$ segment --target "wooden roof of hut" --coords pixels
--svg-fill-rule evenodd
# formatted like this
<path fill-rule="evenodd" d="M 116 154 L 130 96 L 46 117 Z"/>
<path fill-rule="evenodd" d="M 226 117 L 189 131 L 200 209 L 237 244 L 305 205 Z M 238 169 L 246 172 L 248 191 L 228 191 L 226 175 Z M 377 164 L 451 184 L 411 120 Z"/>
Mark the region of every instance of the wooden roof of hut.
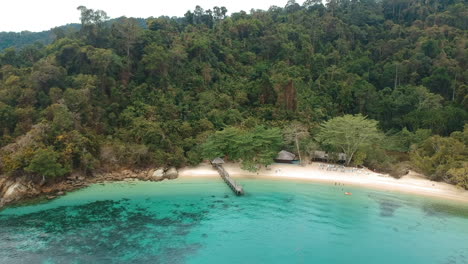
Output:
<path fill-rule="evenodd" d="M 210 162 L 213 164 L 223 164 L 225 163 L 223 159 L 219 157 L 216 158 L 212 161 Z"/>
<path fill-rule="evenodd" d="M 324 151 L 314 151 L 314 158 L 321 159 L 326 159 L 328 158 L 328 154 Z"/>
<path fill-rule="evenodd" d="M 346 161 L 347 156 L 346 155 L 345 153 L 338 153 L 338 161 Z"/>
<path fill-rule="evenodd" d="M 276 158 L 276 160 L 291 161 L 293 161 L 295 159 L 296 155 L 287 151 L 283 150 L 279 152 Z"/>

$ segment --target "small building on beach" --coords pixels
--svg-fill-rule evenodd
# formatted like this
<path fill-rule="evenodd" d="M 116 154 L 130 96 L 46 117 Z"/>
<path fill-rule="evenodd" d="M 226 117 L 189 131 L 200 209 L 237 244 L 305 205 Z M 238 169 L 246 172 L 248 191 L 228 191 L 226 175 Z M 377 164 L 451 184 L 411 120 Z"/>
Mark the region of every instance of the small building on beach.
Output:
<path fill-rule="evenodd" d="M 313 160 L 326 161 L 328 161 L 328 154 L 324 151 L 314 151 L 313 156 Z"/>
<path fill-rule="evenodd" d="M 328 153 L 324 151 L 314 151 L 313 156 L 313 160 L 325 162 L 333 162 L 335 161 L 341 163 L 346 161 L 346 154 L 344 153 Z"/>
<path fill-rule="evenodd" d="M 294 160 L 296 160 L 296 155 L 290 152 L 283 150 L 279 152 L 277 156 L 274 160 L 275 162 L 282 163 L 293 163 Z"/>
<path fill-rule="evenodd" d="M 221 165 L 225 163 L 223 159 L 219 157 L 218 157 L 213 160 L 211 162 L 212 165 Z"/>
<path fill-rule="evenodd" d="M 342 163 L 346 162 L 346 157 L 347 157 L 345 153 L 338 153 L 338 162 L 344 162 Z"/>

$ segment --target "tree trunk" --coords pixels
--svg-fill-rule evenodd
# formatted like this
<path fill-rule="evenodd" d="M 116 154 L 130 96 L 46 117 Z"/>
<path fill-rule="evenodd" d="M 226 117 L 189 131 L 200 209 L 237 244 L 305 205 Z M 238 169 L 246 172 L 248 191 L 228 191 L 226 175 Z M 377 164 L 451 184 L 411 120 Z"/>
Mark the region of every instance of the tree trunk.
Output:
<path fill-rule="evenodd" d="M 39 185 L 42 186 L 44 185 L 46 180 L 45 181 L 45 177 L 46 176 L 42 175 L 42 179 Z"/>
<path fill-rule="evenodd" d="M 347 152 L 346 154 L 345 152 L 346 158 L 346 164 L 348 167 L 350 163 L 354 154 L 354 152 L 350 154 L 348 158 Z"/>
<path fill-rule="evenodd" d="M 302 159 L 300 151 L 299 144 L 297 136 L 295 136 L 295 140 L 296 146 L 298 153 L 298 154 L 300 161 L 301 166 L 302 164 Z"/>

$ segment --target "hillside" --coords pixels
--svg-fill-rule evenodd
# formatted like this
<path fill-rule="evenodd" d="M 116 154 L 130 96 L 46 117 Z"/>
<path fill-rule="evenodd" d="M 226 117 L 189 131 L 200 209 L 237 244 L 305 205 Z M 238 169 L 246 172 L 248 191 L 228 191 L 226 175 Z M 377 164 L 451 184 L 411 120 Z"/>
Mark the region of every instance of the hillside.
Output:
<path fill-rule="evenodd" d="M 1 51 L 7 48 L 14 48 L 20 50 L 29 45 L 47 45 L 52 43 L 57 37 L 57 36 L 61 37 L 64 35 L 70 35 L 79 31 L 81 26 L 80 24 L 69 24 L 61 26 L 45 31 L 39 32 L 21 31 L 23 32 L 0 32 L 0 51 Z M 143 29 L 147 27 L 145 19 L 137 18 L 138 22 Z M 111 26 L 114 22 L 119 20 L 120 18 L 115 19 L 111 19 L 105 22 Z"/>
<path fill-rule="evenodd" d="M 47 31 L 37 32 L 31 32 L 27 31 L 19 32 L 0 32 L 0 51 L 1 51 L 7 48 L 12 48 L 21 49 L 26 46 L 38 43 L 45 45 L 51 44 L 56 38 L 56 33 L 63 32 L 71 31 L 75 31 L 79 30 L 79 24 L 68 24 L 70 25 L 61 26 Z"/>
<path fill-rule="evenodd" d="M 409 162 L 435 180 L 443 180 L 468 188 L 467 137 L 468 105 L 468 79 L 467 4 L 459 0 L 439 1 L 433 0 L 331 1 L 325 6 L 318 1 L 310 0 L 301 5 L 292 0 L 283 8 L 273 7 L 266 11 L 254 9 L 251 13 L 239 12 L 227 17 L 225 8 L 215 7 L 207 11 L 199 7 L 180 18 L 149 18 L 145 29 L 137 19 L 123 18 L 108 24 L 102 11 L 83 8 L 80 29 L 75 32 L 63 32 L 50 45 L 6 50 L 0 54 L 0 172 L 11 177 L 25 175 L 36 180 L 58 181 L 73 172 L 91 175 L 97 169 L 111 170 L 124 167 L 167 166 L 181 166 L 198 163 L 207 157 L 206 143 L 218 138 L 235 139 L 242 147 L 258 153 L 267 148 L 266 155 L 238 156 L 252 167 L 269 162 L 279 147 L 294 151 L 301 148 L 309 159 L 315 150 L 341 151 L 319 137 L 324 122 L 340 116 L 360 114 L 375 121 L 381 134 L 380 140 L 359 149 L 350 163 L 388 170 L 403 161 Z M 222 129 L 225 134 L 215 134 Z"/>

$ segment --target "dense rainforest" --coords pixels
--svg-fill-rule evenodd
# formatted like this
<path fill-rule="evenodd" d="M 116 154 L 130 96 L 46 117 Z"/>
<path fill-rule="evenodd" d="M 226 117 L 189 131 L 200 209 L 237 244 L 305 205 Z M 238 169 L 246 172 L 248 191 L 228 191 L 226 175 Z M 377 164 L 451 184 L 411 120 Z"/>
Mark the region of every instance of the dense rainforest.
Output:
<path fill-rule="evenodd" d="M 68 25 L 57 27 L 50 30 L 39 32 L 21 31 L 23 32 L 0 32 L 0 51 L 9 48 L 20 49 L 34 44 L 40 48 L 45 45 L 50 44 L 57 38 L 57 36 L 73 32 L 79 30 L 80 26 L 79 24 L 68 24 Z"/>
<path fill-rule="evenodd" d="M 42 46 L 50 44 L 56 39 L 68 35 L 74 34 L 81 29 L 81 24 L 72 23 L 66 25 L 53 28 L 52 29 L 39 32 L 22 31 L 20 32 L 0 32 L 0 52 L 8 48 L 18 49 L 20 50 L 26 47 L 33 45 L 40 46 L 36 48 L 42 48 Z M 140 24 L 142 28 L 146 29 L 147 27 L 146 20 L 141 18 L 136 18 L 136 21 Z M 110 26 L 114 23 L 116 19 L 111 19 L 104 22 Z"/>
<path fill-rule="evenodd" d="M 110 22 L 105 12 L 80 6 L 81 25 L 77 31 L 60 31 L 50 45 L 31 44 L 20 48 L 8 48 L 0 52 L 0 173 L 11 177 L 27 175 L 33 179 L 59 180 L 73 172 L 89 174 L 98 169 L 107 170 L 152 166 L 181 166 L 197 164 L 204 159 L 219 155 L 243 162 L 246 168 L 255 170 L 259 164 L 268 164 L 281 148 L 300 154 L 301 160 L 310 160 L 315 151 L 342 152 L 340 137 L 354 144 L 346 163 L 392 172 L 413 168 L 436 180 L 442 180 L 468 188 L 468 37 L 468 5 L 462 0 L 329 0 L 325 5 L 319 0 L 308 0 L 301 5 L 291 0 L 285 6 L 228 15 L 224 6 L 206 10 L 198 6 L 179 18 L 160 17 L 147 19 L 145 28 L 138 19 L 121 17 Z"/>

